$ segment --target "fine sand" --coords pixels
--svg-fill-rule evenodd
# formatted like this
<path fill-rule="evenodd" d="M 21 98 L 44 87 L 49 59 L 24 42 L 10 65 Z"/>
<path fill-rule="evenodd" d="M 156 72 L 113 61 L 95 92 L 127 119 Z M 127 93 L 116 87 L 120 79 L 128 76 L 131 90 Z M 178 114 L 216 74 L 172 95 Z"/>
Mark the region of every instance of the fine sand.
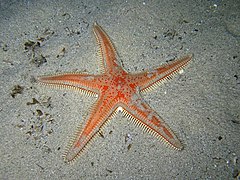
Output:
<path fill-rule="evenodd" d="M 99 1 L 87 0 L 83 1 L 75 0 L 69 2 L 62 0 L 14 1 L 0 0 L 0 119 L 1 123 L 0 128 L 1 145 L 0 150 L 0 179 L 97 179 L 240 179 L 240 165 L 240 31 L 240 2 L 232 0 L 190 1 L 161 0 L 157 1 Z M 175 58 L 194 53 L 194 58 L 184 72 L 155 90 L 143 95 L 145 100 L 165 121 L 177 135 L 184 145 L 184 149 L 180 151 L 173 150 L 130 122 L 120 113 L 109 122 L 102 133 L 82 155 L 72 164 L 64 163 L 62 156 L 70 139 L 79 125 L 83 124 L 91 106 L 97 99 L 93 97 L 85 97 L 75 91 L 46 88 L 36 83 L 34 78 L 40 75 L 54 74 L 64 72 L 74 72 L 99 73 L 97 47 L 92 30 L 92 26 L 95 21 L 107 32 L 115 46 L 119 55 L 119 60 L 126 70 L 130 72 L 138 72 L 154 68 Z"/>

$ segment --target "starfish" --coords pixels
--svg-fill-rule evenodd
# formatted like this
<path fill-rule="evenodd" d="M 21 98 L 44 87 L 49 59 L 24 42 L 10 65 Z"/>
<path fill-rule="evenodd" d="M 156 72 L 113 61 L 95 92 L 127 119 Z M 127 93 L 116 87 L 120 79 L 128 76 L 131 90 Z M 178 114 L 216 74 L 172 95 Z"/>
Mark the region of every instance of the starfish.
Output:
<path fill-rule="evenodd" d="M 96 135 L 100 133 L 103 127 L 117 112 L 121 112 L 138 126 L 142 127 L 143 129 L 175 149 L 181 150 L 183 147 L 181 143 L 173 132 L 163 120 L 142 98 L 141 94 L 149 91 L 160 85 L 165 81 L 171 79 L 173 75 L 174 75 L 180 71 L 189 63 L 192 58 L 192 55 L 188 55 L 182 58 L 171 61 L 151 71 L 146 71 L 133 74 L 128 72 L 122 68 L 118 61 L 119 58 L 113 45 L 105 31 L 96 23 L 93 24 L 93 29 L 99 48 L 101 74 L 69 73 L 47 76 L 41 76 L 36 79 L 43 85 L 49 85 L 54 87 L 58 87 L 77 90 L 83 94 L 98 97 L 87 117 L 86 123 L 83 127 L 78 129 L 74 137 L 71 141 L 66 152 L 63 156 L 66 162 L 70 162 L 76 159 L 86 148 L 89 143 Z"/>

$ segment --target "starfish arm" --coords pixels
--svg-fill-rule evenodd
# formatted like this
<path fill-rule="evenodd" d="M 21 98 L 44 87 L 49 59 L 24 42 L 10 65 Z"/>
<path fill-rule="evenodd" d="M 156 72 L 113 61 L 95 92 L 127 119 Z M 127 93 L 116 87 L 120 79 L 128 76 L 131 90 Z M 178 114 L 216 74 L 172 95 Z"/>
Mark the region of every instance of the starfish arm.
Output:
<path fill-rule="evenodd" d="M 148 132 L 153 135 L 157 137 L 164 142 L 165 142 L 172 147 L 176 149 L 181 150 L 183 147 L 181 143 L 176 136 L 158 114 L 147 105 L 140 96 L 140 95 L 135 94 L 132 98 L 131 102 L 127 105 L 123 105 L 123 111 L 124 115 L 134 122 L 134 124 L 141 127 Z"/>
<path fill-rule="evenodd" d="M 102 72 L 111 72 L 115 67 L 119 67 L 119 64 L 117 60 L 117 53 L 109 37 L 108 36 L 100 26 L 95 22 L 93 28 L 94 33 L 98 44 L 100 48 L 99 49 L 99 54 L 101 58 L 100 67 Z"/>
<path fill-rule="evenodd" d="M 72 140 L 69 145 L 70 145 L 68 149 L 64 155 L 65 162 L 70 162 L 76 159 L 85 149 L 94 138 L 100 131 L 107 122 L 111 119 L 110 117 L 116 113 L 116 102 L 114 101 L 109 101 L 110 98 L 105 95 L 99 97 L 99 98 L 95 104 L 92 108 L 91 111 L 88 116 L 87 119 L 85 126 L 83 128 L 79 127 Z"/>
<path fill-rule="evenodd" d="M 138 85 L 140 88 L 140 92 L 146 92 L 156 87 L 161 84 L 165 81 L 171 79 L 174 75 L 180 71 L 191 61 L 192 57 L 192 55 L 190 55 L 183 57 L 184 58 L 177 59 L 161 66 L 152 71 L 143 73 L 142 72 L 141 77 L 142 77 L 140 81 L 138 81 Z"/>
<path fill-rule="evenodd" d="M 41 76 L 37 78 L 37 81 L 42 84 L 45 85 L 47 85 L 55 87 L 75 89 L 86 95 L 93 96 L 97 94 L 97 90 L 96 82 L 98 78 L 98 76 L 90 75 L 86 74 L 72 73 L 65 73 L 67 74 L 62 74 L 50 76 Z"/>

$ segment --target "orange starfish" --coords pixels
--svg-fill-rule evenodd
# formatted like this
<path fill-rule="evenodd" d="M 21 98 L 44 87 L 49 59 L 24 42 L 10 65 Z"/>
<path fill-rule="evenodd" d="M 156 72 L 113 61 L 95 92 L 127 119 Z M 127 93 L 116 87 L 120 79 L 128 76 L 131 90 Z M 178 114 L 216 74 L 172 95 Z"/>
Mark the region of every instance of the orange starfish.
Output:
<path fill-rule="evenodd" d="M 99 52 L 101 59 L 101 69 L 102 73 L 98 75 L 75 73 L 69 73 L 51 76 L 43 76 L 38 78 L 39 82 L 45 85 L 57 86 L 63 88 L 72 88 L 88 95 L 98 96 L 97 100 L 87 117 L 87 121 L 84 127 L 78 130 L 76 134 L 64 156 L 65 162 L 70 162 L 80 155 L 86 147 L 89 142 L 93 139 L 96 134 L 99 134 L 100 130 L 113 115 L 120 111 L 136 124 L 165 142 L 172 147 L 179 150 L 183 148 L 182 144 L 158 114 L 150 108 L 142 98 L 141 93 L 146 92 L 158 86 L 164 81 L 169 79 L 189 63 L 193 56 L 191 55 L 172 61 L 153 70 L 134 74 L 129 73 L 122 68 L 117 60 L 118 58 L 116 51 L 108 36 L 96 22 L 93 26 L 94 33 L 100 48 Z"/>

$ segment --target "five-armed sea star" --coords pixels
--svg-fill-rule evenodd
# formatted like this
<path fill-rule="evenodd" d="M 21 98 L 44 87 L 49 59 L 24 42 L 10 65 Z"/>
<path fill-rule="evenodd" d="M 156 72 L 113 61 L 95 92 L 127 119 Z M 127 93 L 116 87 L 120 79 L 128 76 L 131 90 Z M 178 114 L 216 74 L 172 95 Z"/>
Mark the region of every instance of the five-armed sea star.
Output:
<path fill-rule="evenodd" d="M 118 57 L 115 49 L 108 36 L 96 22 L 93 26 L 94 33 L 100 48 L 99 52 L 101 59 L 101 74 L 96 75 L 79 73 L 69 73 L 51 76 L 42 76 L 37 78 L 39 82 L 45 85 L 56 86 L 64 88 L 71 88 L 79 91 L 85 94 L 90 95 L 97 96 L 97 100 L 87 117 L 87 121 L 83 128 L 79 129 L 76 134 L 64 156 L 65 162 L 70 162 L 80 155 L 86 147 L 89 142 L 97 134 L 99 134 L 100 130 L 113 115 L 120 111 L 127 117 L 148 132 L 162 140 L 172 147 L 179 150 L 183 148 L 182 144 L 170 129 L 164 122 L 160 116 L 146 104 L 141 95 L 142 93 L 152 89 L 159 85 L 164 81 L 169 79 L 189 63 L 192 58 L 191 54 L 180 59 L 174 60 L 151 71 L 146 71 L 133 74 L 127 72 L 121 67 L 118 61 L 119 57 Z"/>

